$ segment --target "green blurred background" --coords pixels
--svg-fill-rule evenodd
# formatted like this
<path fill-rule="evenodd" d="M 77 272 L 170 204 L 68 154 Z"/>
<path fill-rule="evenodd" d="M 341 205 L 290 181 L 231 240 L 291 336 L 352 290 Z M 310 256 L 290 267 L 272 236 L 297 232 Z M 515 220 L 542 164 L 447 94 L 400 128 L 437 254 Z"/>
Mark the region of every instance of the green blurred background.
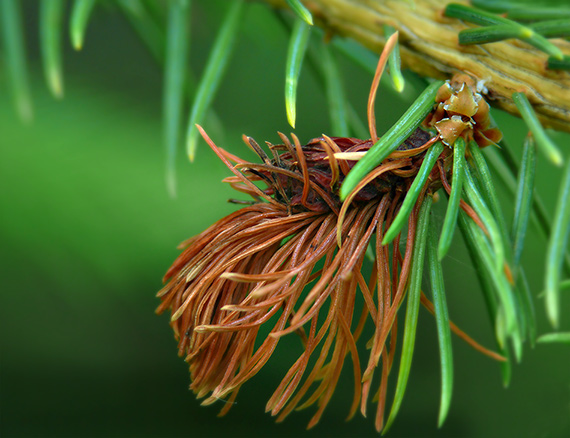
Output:
<path fill-rule="evenodd" d="M 53 100 L 44 86 L 37 42 L 37 2 L 24 2 L 35 117 L 28 126 L 16 118 L 3 72 L 0 93 L 0 270 L 2 279 L 0 397 L 0 433 L 5 436 L 153 436 L 157 437 L 278 436 L 313 436 L 336 437 L 375 436 L 372 418 L 344 422 L 352 396 L 351 366 L 344 371 L 338 388 L 318 427 L 306 433 L 305 426 L 314 410 L 293 413 L 280 425 L 264 412 L 264 404 L 298 354 L 283 346 L 262 371 L 243 387 L 236 404 L 224 419 L 216 416 L 222 404 L 202 408 L 188 389 L 187 365 L 178 356 L 167 316 L 154 315 L 161 278 L 178 253 L 177 244 L 237 208 L 225 200 L 236 195 L 219 181 L 230 174 L 203 142 L 194 165 L 189 164 L 181 150 L 178 159 L 178 195 L 173 200 L 166 192 L 161 124 L 161 72 L 120 13 L 110 6 L 96 9 L 82 52 L 73 52 L 65 39 L 65 99 Z M 498 365 L 454 339 L 455 373 L 454 399 L 446 424 L 437 430 L 440 373 L 434 319 L 422 310 L 412 373 L 402 409 L 390 436 L 507 436 L 556 437 L 570 436 L 570 354 L 567 345 L 543 345 L 526 348 L 522 364 L 515 365 L 511 387 L 503 389 Z M 291 132 L 286 123 L 283 98 L 284 62 L 288 36 L 262 4 L 250 4 L 239 41 L 215 105 L 225 130 L 210 128 L 211 137 L 220 145 L 247 158 L 254 158 L 239 139 L 244 132 L 260 141 L 278 142 L 276 131 Z M 444 264 L 451 318 L 484 345 L 493 346 L 493 336 L 475 276 L 459 237 Z M 329 130 L 325 97 L 308 68 L 300 81 L 297 134 L 304 142 Z M 191 53 L 193 70 L 201 71 L 227 1 L 194 1 Z M 348 95 L 360 114 L 364 116 L 370 76 L 339 55 Z M 535 297 L 541 290 L 545 244 L 532 229 L 523 255 Z M 377 119 L 382 133 L 407 106 L 389 90 L 380 90 Z M 539 159 L 538 185 L 551 211 L 560 173 Z M 497 117 L 519 155 L 525 130 L 519 121 L 500 113 Z M 536 298 L 539 333 L 549 331 L 541 300 Z M 568 152 L 569 136 L 555 133 L 554 137 Z M 505 195 L 505 212 L 510 219 L 512 205 Z M 562 320 L 568 330 L 569 311 Z"/>

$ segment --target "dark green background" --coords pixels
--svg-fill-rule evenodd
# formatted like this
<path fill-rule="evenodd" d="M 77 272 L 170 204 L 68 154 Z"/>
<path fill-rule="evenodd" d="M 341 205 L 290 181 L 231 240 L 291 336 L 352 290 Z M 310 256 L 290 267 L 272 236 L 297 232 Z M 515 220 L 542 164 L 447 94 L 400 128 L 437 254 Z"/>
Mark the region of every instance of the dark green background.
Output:
<path fill-rule="evenodd" d="M 113 7 L 97 10 L 88 30 L 84 51 L 72 53 L 65 39 L 65 99 L 54 101 L 44 86 L 38 52 L 35 2 L 27 2 L 26 23 L 35 113 L 34 123 L 25 126 L 16 118 L 3 74 L 0 92 L 0 239 L 1 306 L 0 433 L 4 436 L 177 436 L 200 437 L 235 436 L 375 436 L 372 418 L 344 422 L 352 395 L 350 366 L 344 371 L 339 387 L 318 427 L 305 433 L 305 427 L 314 409 L 293 413 L 283 424 L 275 424 L 263 406 L 298 353 L 279 348 L 269 364 L 242 389 L 234 407 L 224 419 L 215 417 L 222 404 L 202 408 L 188 389 L 187 365 L 178 356 L 167 316 L 155 316 L 156 292 L 161 286 L 161 277 L 178 253 L 176 245 L 236 208 L 225 201 L 236 194 L 219 181 L 230 174 L 202 141 L 195 164 L 190 165 L 181 150 L 178 159 L 178 197 L 170 199 L 165 188 L 164 153 L 161 141 L 161 73 L 127 24 Z M 404 403 L 390 436 L 497 436 L 564 437 L 570 432 L 570 355 L 567 345 L 527 346 L 522 364 L 515 365 L 511 387 L 503 389 L 497 364 L 454 339 L 455 373 L 454 396 L 448 420 L 439 431 L 436 426 L 439 400 L 439 369 L 435 325 L 431 316 L 422 309 L 412 373 Z M 291 132 L 286 123 L 283 99 L 283 74 L 287 37 L 263 5 L 250 5 L 242 33 L 215 105 L 225 130 L 210 129 L 211 137 L 220 145 L 247 158 L 253 158 L 240 139 L 242 132 L 262 140 L 279 141 L 275 131 Z M 484 345 L 493 346 L 492 334 L 475 275 L 459 239 L 444 264 L 451 318 Z M 297 133 L 303 142 L 329 130 L 325 98 L 309 69 L 304 72 L 300 87 Z M 196 72 L 201 71 L 226 2 L 195 1 L 190 59 Z M 532 229 L 523 257 L 535 298 L 541 291 L 545 244 Z M 370 77 L 340 56 L 348 95 L 360 114 L 364 115 Z M 377 106 L 379 131 L 385 130 L 407 106 L 392 93 L 381 89 Z M 551 210 L 560 173 L 539 156 L 538 187 Z M 519 121 L 499 113 L 498 119 L 519 155 L 525 129 Z M 539 333 L 549 331 L 541 299 L 536 299 Z M 568 154 L 569 137 L 557 133 L 553 136 Z M 563 325 L 569 329 L 568 297 L 564 299 Z M 512 203 L 505 197 L 505 213 L 510 220 Z M 435 211 L 442 217 L 442 204 Z"/>

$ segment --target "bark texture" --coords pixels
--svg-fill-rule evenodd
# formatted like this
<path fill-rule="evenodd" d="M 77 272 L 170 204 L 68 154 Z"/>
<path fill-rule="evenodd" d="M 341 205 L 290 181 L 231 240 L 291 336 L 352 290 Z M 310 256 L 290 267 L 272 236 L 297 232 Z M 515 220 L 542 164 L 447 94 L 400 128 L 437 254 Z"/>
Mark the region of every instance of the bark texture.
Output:
<path fill-rule="evenodd" d="M 316 23 L 330 33 L 352 38 L 379 54 L 385 43 L 382 26 L 388 23 L 400 32 L 401 55 L 403 67 L 408 68 L 422 75 L 437 78 L 447 78 L 457 72 L 465 72 L 484 82 L 489 91 L 487 97 L 491 104 L 518 116 L 518 112 L 511 98 L 512 93 L 516 91 L 525 92 L 543 124 L 547 127 L 570 132 L 570 72 L 547 69 L 547 55 L 524 42 L 513 40 L 474 46 L 461 46 L 458 42 L 458 34 L 461 30 L 475 26 L 456 19 L 444 17 L 443 11 L 448 1 L 436 0 L 417 0 L 413 1 L 397 0 L 305 0 L 304 4 L 312 13 Z M 564 54 L 570 55 L 570 42 L 560 39 L 552 39 L 553 43 L 560 47 Z M 261 0 L 277 7 L 287 7 L 285 0 Z M 457 0 L 454 2 L 468 4 L 465 0 Z"/>

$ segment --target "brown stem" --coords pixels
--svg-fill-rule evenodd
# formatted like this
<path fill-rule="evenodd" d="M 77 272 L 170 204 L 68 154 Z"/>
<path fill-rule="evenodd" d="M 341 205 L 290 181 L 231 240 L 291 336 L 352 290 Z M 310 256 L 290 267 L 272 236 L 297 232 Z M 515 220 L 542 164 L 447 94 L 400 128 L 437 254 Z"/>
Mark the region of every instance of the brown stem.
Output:
<path fill-rule="evenodd" d="M 518 116 L 517 110 L 511 98 L 513 92 L 520 91 L 526 94 L 542 122 L 547 127 L 570 132 L 570 72 L 546 69 L 547 55 L 527 44 L 514 39 L 483 45 L 462 46 L 458 44 L 458 31 L 475 26 L 456 19 L 443 17 L 442 12 L 448 1 L 438 0 L 414 0 L 415 8 L 409 2 L 401 0 L 305 0 L 304 3 L 312 13 L 316 23 L 330 33 L 352 38 L 379 54 L 386 42 L 382 27 L 385 23 L 399 30 L 403 68 L 409 68 L 423 76 L 438 78 L 448 78 L 458 72 L 465 72 L 483 81 L 489 92 L 488 96 L 491 104 Z M 570 54 L 570 42 L 554 38 L 554 42 L 566 55 Z M 286 0 L 260 0 L 278 7 L 286 7 Z M 454 2 L 469 4 L 464 0 L 454 0 Z"/>

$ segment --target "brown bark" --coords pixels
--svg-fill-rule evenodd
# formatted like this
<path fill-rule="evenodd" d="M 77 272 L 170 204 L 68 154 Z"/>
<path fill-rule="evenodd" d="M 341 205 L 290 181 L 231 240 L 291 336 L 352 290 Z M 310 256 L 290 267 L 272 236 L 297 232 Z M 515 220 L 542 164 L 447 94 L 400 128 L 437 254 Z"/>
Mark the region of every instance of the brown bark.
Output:
<path fill-rule="evenodd" d="M 523 42 L 512 40 L 482 45 L 462 46 L 458 45 L 458 32 L 474 25 L 442 16 L 447 1 L 437 0 L 417 0 L 413 2 L 402 0 L 305 0 L 304 3 L 312 13 L 316 23 L 330 33 L 352 38 L 379 54 L 385 42 L 382 26 L 388 23 L 400 32 L 401 55 L 403 67 L 408 68 L 422 75 L 437 78 L 447 78 L 457 72 L 466 72 L 484 82 L 489 92 L 487 97 L 492 105 L 517 115 L 517 110 L 511 99 L 512 92 L 521 91 L 527 95 L 544 126 L 570 132 L 570 72 L 546 69 L 548 55 Z M 559 39 L 553 41 L 566 55 L 570 54 L 570 42 Z M 279 8 L 286 5 L 285 0 L 262 0 Z M 463 0 L 456 0 L 457 3 L 468 3 Z"/>

